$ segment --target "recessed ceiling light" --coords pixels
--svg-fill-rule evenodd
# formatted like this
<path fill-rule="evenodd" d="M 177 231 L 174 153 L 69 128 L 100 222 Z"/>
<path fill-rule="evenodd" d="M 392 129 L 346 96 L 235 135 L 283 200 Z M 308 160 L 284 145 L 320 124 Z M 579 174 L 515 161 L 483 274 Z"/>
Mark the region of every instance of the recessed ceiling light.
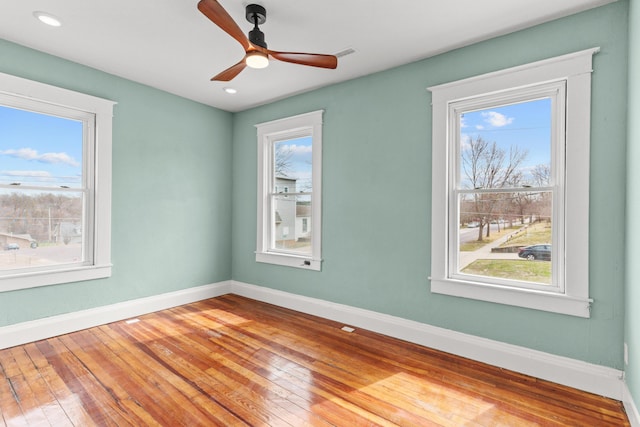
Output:
<path fill-rule="evenodd" d="M 227 93 L 230 94 L 236 94 L 237 92 L 238 91 L 234 88 L 230 87 L 226 87 L 222 89 Z"/>
<path fill-rule="evenodd" d="M 61 21 L 56 17 L 48 13 L 39 11 L 35 11 L 37 12 L 33 12 L 33 16 L 43 23 L 54 27 L 60 27 L 61 25 Z"/>

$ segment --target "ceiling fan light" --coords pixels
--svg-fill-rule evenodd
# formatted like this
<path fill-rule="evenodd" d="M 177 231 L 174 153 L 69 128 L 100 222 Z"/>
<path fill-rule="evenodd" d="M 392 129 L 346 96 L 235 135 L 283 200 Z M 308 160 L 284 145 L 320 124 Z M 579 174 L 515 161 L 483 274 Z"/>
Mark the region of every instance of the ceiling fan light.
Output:
<path fill-rule="evenodd" d="M 245 62 L 248 67 L 256 69 L 266 68 L 268 66 L 269 62 L 267 55 L 263 53 L 259 52 L 254 52 L 246 56 Z"/>

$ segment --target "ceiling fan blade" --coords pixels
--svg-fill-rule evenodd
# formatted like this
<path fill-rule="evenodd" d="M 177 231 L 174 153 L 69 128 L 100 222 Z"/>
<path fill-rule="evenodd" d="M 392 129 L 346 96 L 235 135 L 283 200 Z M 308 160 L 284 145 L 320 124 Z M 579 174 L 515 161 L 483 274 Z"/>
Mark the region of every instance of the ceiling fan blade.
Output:
<path fill-rule="evenodd" d="M 215 0 L 201 0 L 198 4 L 198 9 L 215 24 L 228 34 L 235 39 L 244 47 L 245 51 L 251 48 L 251 44 L 245 34 L 221 5 Z"/>
<path fill-rule="evenodd" d="M 316 54 L 306 53 L 282 52 L 273 51 L 269 50 L 268 52 L 273 58 L 281 61 L 310 66 L 334 69 L 337 67 L 337 57 L 333 55 Z"/>
<path fill-rule="evenodd" d="M 223 71 L 218 74 L 210 79 L 213 81 L 229 81 L 236 77 L 241 71 L 243 71 L 246 66 L 245 61 L 243 57 L 243 60 Z"/>

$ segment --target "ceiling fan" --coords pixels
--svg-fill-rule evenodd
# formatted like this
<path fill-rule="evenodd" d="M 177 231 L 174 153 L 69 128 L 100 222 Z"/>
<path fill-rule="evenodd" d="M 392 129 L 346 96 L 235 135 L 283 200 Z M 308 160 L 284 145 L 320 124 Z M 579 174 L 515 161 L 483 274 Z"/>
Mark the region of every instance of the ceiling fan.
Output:
<path fill-rule="evenodd" d="M 230 81 L 248 66 L 252 68 L 263 68 L 267 66 L 270 58 L 286 62 L 310 66 L 333 69 L 337 68 L 337 57 L 333 55 L 289 52 L 279 52 L 268 49 L 264 38 L 264 34 L 257 26 L 266 22 L 266 9 L 258 4 L 250 4 L 246 6 L 246 19 L 255 26 L 249 33 L 248 38 L 217 0 L 201 0 L 198 4 L 198 9 L 209 19 L 241 44 L 245 51 L 245 56 L 241 61 L 216 75 L 210 80 L 217 81 Z"/>

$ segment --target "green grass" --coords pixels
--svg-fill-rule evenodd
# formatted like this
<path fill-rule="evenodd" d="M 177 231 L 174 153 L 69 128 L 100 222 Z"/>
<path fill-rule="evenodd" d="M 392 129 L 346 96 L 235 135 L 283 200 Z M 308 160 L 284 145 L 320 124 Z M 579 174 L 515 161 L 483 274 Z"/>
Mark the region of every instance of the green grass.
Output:
<path fill-rule="evenodd" d="M 470 264 L 462 270 L 463 273 L 489 277 L 494 277 L 533 282 L 545 284 L 551 284 L 551 262 L 543 261 L 509 260 L 493 259 L 479 259 Z"/>
<path fill-rule="evenodd" d="M 525 246 L 543 243 L 551 243 L 551 224 L 547 222 L 539 222 L 522 229 L 522 231 L 514 235 L 514 237 L 501 245 L 501 247 L 514 246 Z"/>

